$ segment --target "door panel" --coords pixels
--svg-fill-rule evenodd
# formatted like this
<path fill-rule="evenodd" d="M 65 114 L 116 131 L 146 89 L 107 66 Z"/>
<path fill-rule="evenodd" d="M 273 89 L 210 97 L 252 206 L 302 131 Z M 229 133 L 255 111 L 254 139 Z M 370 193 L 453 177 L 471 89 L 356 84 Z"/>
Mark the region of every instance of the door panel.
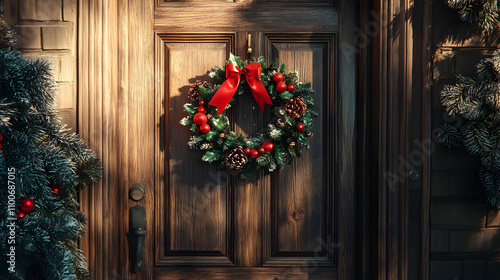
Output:
<path fill-rule="evenodd" d="M 333 229 L 333 219 L 335 215 L 333 204 L 333 197 L 336 187 L 333 183 L 335 169 L 332 165 L 334 140 L 333 138 L 334 124 L 330 119 L 334 112 L 334 81 L 333 71 L 335 63 L 334 59 L 333 34 L 312 35 L 296 34 L 282 34 L 278 35 L 267 35 L 266 40 L 271 58 L 278 58 L 280 64 L 285 63 L 289 71 L 296 70 L 299 74 L 299 80 L 305 82 L 311 82 L 312 88 L 318 93 L 314 96 L 315 104 L 315 110 L 318 114 L 312 131 L 314 136 L 310 140 L 311 147 L 296 161 L 276 174 L 271 191 L 271 248 L 267 248 L 271 253 L 266 265 L 298 265 L 312 261 L 316 264 L 333 266 L 333 250 L 322 245 L 331 244 L 335 236 Z"/>
<path fill-rule="evenodd" d="M 164 52 L 165 86 L 165 99 L 168 110 L 166 114 L 165 145 L 164 157 L 165 179 L 162 183 L 164 190 L 162 219 L 166 222 L 162 225 L 163 233 L 161 242 L 164 246 L 162 261 L 171 265 L 183 264 L 212 265 L 232 265 L 227 253 L 231 250 L 230 233 L 230 196 L 227 177 L 225 173 L 221 172 L 214 166 L 208 165 L 201 161 L 198 153 L 189 152 L 188 142 L 191 135 L 190 131 L 179 125 L 179 120 L 186 115 L 180 108 L 188 101 L 186 97 L 189 84 L 199 80 L 210 80 L 206 72 L 214 65 L 224 65 L 231 43 L 231 37 L 210 35 L 204 36 L 199 35 L 195 37 L 164 37 Z"/>
<path fill-rule="evenodd" d="M 315 101 L 318 105 L 316 110 L 321 117 L 315 120 L 315 126 L 312 131 L 314 136 L 310 141 L 311 148 L 305 152 L 302 157 L 289 166 L 279 172 L 277 178 L 277 184 L 275 189 L 277 214 L 276 218 L 277 230 L 274 234 L 276 235 L 276 241 L 277 253 L 284 252 L 313 252 L 317 244 L 316 239 L 324 237 L 326 206 L 326 195 L 327 183 L 325 179 L 325 166 L 327 162 L 323 157 L 327 155 L 323 136 L 324 115 L 321 108 L 324 103 L 323 97 L 328 97 L 328 92 L 323 92 L 323 84 L 326 80 L 323 63 L 325 44 L 293 44 L 279 43 L 273 45 L 276 49 L 280 62 L 286 64 L 288 68 L 298 70 L 300 81 L 311 81 L 313 89 L 320 93 L 314 96 Z"/>
<path fill-rule="evenodd" d="M 197 79 L 201 79 L 199 69 L 208 69 L 213 65 L 224 63 L 226 56 L 226 47 L 224 43 L 166 43 L 169 79 L 168 87 L 169 109 L 169 185 L 168 210 L 170 251 L 213 251 L 226 252 L 226 229 L 227 207 L 226 203 L 227 191 L 227 181 L 225 177 L 221 177 L 212 166 L 205 166 L 200 162 L 199 155 L 195 153 L 188 153 L 182 148 L 189 140 L 190 134 L 187 130 L 179 129 L 178 120 L 183 117 L 183 111 L 179 110 L 185 102 L 185 96 L 188 88 L 186 81 L 193 82 Z M 218 175 L 210 177 L 211 173 Z M 205 181 L 205 184 L 198 184 Z"/>

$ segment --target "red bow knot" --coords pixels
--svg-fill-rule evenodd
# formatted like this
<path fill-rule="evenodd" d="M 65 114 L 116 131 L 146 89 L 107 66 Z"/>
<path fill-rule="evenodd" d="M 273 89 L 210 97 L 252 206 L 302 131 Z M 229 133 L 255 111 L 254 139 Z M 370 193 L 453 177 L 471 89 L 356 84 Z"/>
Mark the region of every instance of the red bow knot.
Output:
<path fill-rule="evenodd" d="M 253 96 L 259 107 L 263 112 L 265 104 L 272 105 L 271 99 L 262 83 L 259 79 L 261 72 L 261 65 L 255 62 L 248 65 L 242 70 L 235 65 L 229 63 L 226 67 L 226 80 L 217 91 L 210 101 L 209 105 L 217 106 L 219 115 L 220 115 L 235 94 L 240 83 L 241 75 L 244 74 L 252 92 Z"/>

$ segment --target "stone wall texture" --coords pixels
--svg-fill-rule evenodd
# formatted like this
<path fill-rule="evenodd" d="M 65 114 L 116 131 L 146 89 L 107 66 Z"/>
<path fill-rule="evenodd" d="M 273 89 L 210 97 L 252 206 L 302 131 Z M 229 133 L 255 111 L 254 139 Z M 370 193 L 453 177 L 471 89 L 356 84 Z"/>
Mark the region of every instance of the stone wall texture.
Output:
<path fill-rule="evenodd" d="M 4 0 L 4 20 L 14 28 L 19 38 L 18 42 L 21 51 L 27 57 L 47 59 L 52 62 L 54 78 L 56 79 L 59 93 L 57 107 L 64 122 L 75 131 L 77 130 L 77 45 L 76 41 L 77 35 L 77 0 Z"/>

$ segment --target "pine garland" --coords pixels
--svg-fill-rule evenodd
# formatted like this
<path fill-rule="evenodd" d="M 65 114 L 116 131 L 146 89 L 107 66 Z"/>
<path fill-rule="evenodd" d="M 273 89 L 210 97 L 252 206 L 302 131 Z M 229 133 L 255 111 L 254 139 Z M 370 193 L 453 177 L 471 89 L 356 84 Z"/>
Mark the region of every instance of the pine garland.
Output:
<path fill-rule="evenodd" d="M 498 16 L 498 0 L 446 0 L 446 4 L 451 8 L 458 12 L 460 17 L 463 21 L 471 24 L 475 24 L 479 26 L 483 29 L 486 34 L 489 34 L 497 23 L 499 19 Z"/>
<path fill-rule="evenodd" d="M 3 21 L 0 30 L 0 134 L 3 139 L 0 143 L 0 219 L 0 279 L 91 279 L 83 253 L 78 247 L 77 242 L 84 233 L 85 216 L 79 210 L 77 199 L 77 188 L 98 180 L 102 175 L 102 165 L 96 154 L 87 148 L 81 139 L 62 124 L 58 113 L 54 108 L 56 84 L 51 73 L 51 67 L 48 61 L 25 59 L 15 47 L 15 34 Z M 17 207 L 21 199 L 31 199 L 35 207 L 18 220 L 9 220 L 16 216 Z M 10 223 L 15 223 L 15 244 L 6 243 L 11 231 L 6 225 Z M 9 254 L 12 250 L 11 246 L 15 246 L 15 270 L 9 271 Z M 8 186 L 15 186 L 15 205 L 9 203 Z"/>
<path fill-rule="evenodd" d="M 242 69 L 250 63 L 255 62 L 260 63 L 262 70 L 260 78 L 272 101 L 272 106 L 266 106 L 266 110 L 272 109 L 276 120 L 267 125 L 266 131 L 251 137 L 246 137 L 242 134 L 238 135 L 230 129 L 230 122 L 225 114 L 226 110 L 236 103 L 239 95 L 245 92 L 251 95 L 249 87 L 243 77 L 236 93 L 223 113 L 219 115 L 216 107 L 207 105 L 226 78 L 226 72 L 225 67 L 212 67 L 209 75 L 213 82 L 198 82 L 191 86 L 188 96 L 193 103 L 187 103 L 182 107 L 189 115 L 180 120 L 180 124 L 190 127 L 192 135 L 188 142 L 190 148 L 196 150 L 204 150 L 202 160 L 211 163 L 218 163 L 219 167 L 227 169 L 231 166 L 238 166 L 238 170 L 227 170 L 232 173 L 238 173 L 242 178 L 246 178 L 257 170 L 264 170 L 271 172 L 283 167 L 285 163 L 291 164 L 296 156 L 301 156 L 304 148 L 309 148 L 308 137 L 312 136 L 311 129 L 313 125 L 313 118 L 318 115 L 313 111 L 314 101 L 311 96 L 315 92 L 311 88 L 310 83 L 304 84 L 298 81 L 298 74 L 295 70 L 285 75 L 286 65 L 278 66 L 277 59 L 267 68 L 263 56 L 257 60 L 245 61 L 231 54 L 228 63 L 234 64 Z M 248 162 L 240 170 L 239 165 L 235 165 L 232 159 L 227 160 L 227 154 L 234 154 L 234 149 L 242 148 L 257 149 L 270 142 L 274 144 L 271 152 L 260 153 L 255 159 L 249 157 Z M 194 123 L 193 118 L 201 106 L 206 108 L 207 116 L 211 116 L 208 122 L 211 129 L 206 135 L 200 131 L 200 127 Z M 285 106 L 294 98 L 300 98 L 305 103 L 301 106 L 306 106 L 300 117 L 292 116 L 285 111 Z M 295 86 L 293 91 L 278 92 L 273 77 L 277 73 L 282 73 L 286 84 Z M 297 130 L 298 124 L 303 125 L 303 130 Z M 197 105 L 201 103 L 206 106 Z"/>
<path fill-rule="evenodd" d="M 438 138 L 449 147 L 458 148 L 464 148 L 471 154 L 480 158 L 482 167 L 480 173 L 480 177 L 485 188 L 488 201 L 492 206 L 500 209 L 500 52 L 495 52 L 493 57 L 482 60 L 477 67 L 478 78 L 466 77 L 459 75 L 456 85 L 447 85 L 441 93 L 442 103 L 449 115 L 460 117 L 461 121 L 457 125 L 445 124 Z"/>

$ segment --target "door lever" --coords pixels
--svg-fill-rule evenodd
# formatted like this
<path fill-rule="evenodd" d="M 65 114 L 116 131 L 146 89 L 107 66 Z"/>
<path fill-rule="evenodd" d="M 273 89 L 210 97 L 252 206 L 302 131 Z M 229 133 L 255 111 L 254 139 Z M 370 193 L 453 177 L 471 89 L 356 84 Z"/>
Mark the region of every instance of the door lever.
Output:
<path fill-rule="evenodd" d="M 139 272 L 144 270 L 144 250 L 146 230 L 145 229 L 145 208 L 139 205 L 130 208 L 130 227 L 132 235 L 131 245 L 131 254 L 132 268 L 132 272 Z"/>

